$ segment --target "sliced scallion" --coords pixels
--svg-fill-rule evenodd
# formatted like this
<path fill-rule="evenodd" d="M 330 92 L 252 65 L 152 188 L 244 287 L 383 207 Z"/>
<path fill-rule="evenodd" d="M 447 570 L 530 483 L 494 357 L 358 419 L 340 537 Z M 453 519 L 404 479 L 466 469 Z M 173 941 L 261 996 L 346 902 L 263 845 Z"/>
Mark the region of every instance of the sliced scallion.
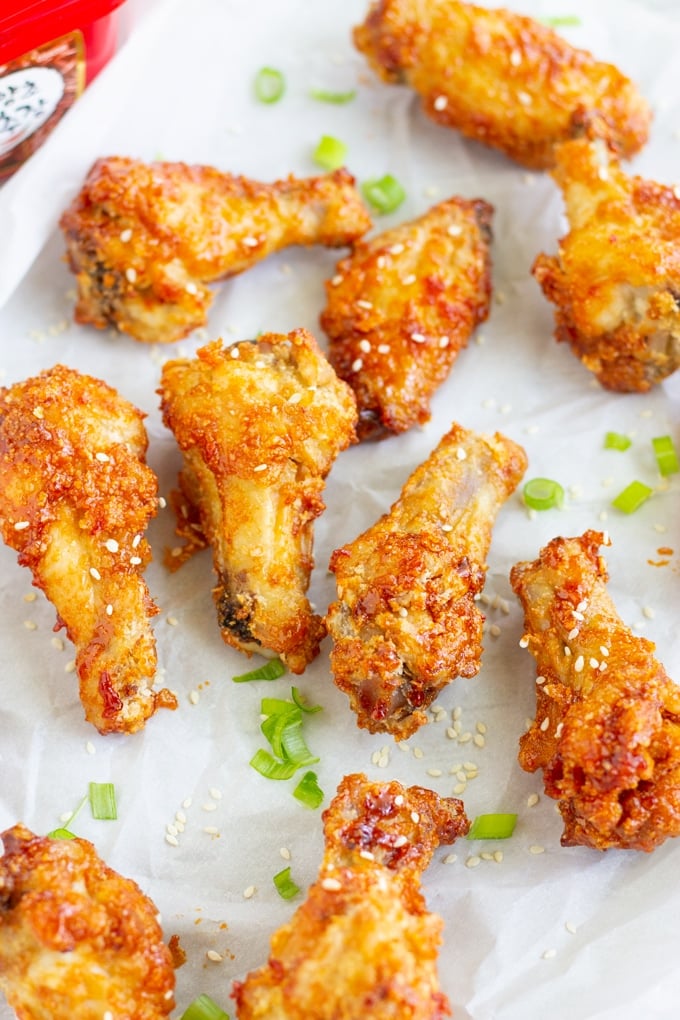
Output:
<path fill-rule="evenodd" d="M 303 712 L 307 714 L 314 714 L 322 710 L 322 705 L 310 705 L 297 687 L 293 686 L 291 689 L 291 696 L 296 706 Z"/>
<path fill-rule="evenodd" d="M 340 140 L 330 135 L 323 135 L 320 140 L 313 153 L 313 161 L 328 171 L 332 171 L 342 167 L 345 163 L 348 149 L 346 144 Z"/>
<path fill-rule="evenodd" d="M 624 434 L 615 432 L 606 432 L 604 439 L 604 449 L 614 449 L 620 451 L 625 451 L 631 446 L 632 440 Z"/>
<path fill-rule="evenodd" d="M 656 459 L 659 472 L 664 477 L 676 473 L 680 471 L 680 466 L 676 449 L 671 436 L 665 434 L 665 436 L 653 438 L 652 443 Z"/>
<path fill-rule="evenodd" d="M 258 749 L 250 761 L 251 767 L 264 777 L 273 780 L 286 780 L 291 778 L 302 765 L 295 762 L 278 760 L 268 751 L 264 749 Z"/>
<path fill-rule="evenodd" d="M 306 807 L 315 810 L 320 806 L 324 798 L 324 794 L 319 786 L 316 773 L 312 771 L 306 771 L 293 791 L 293 796 Z"/>
<path fill-rule="evenodd" d="M 312 754 L 304 738 L 302 731 L 302 719 L 298 722 L 289 722 L 282 730 L 281 734 L 282 758 L 286 761 L 290 761 L 296 764 L 296 768 L 317 763 L 320 759 Z"/>
<path fill-rule="evenodd" d="M 117 819 L 117 810 L 115 790 L 113 783 L 105 783 L 89 782 L 89 798 L 92 817 L 96 820 L 113 820 Z"/>
<path fill-rule="evenodd" d="M 50 838 L 64 840 L 70 840 L 76 838 L 75 834 L 69 830 L 63 827 L 59 827 L 47 833 L 47 837 Z"/>
<path fill-rule="evenodd" d="M 346 104 L 352 101 L 356 96 L 356 90 L 350 90 L 339 92 L 315 88 L 310 90 L 310 97 L 318 101 L 338 105 Z"/>
<path fill-rule="evenodd" d="M 285 78 L 280 70 L 266 66 L 260 69 L 255 76 L 254 87 L 256 97 L 261 103 L 271 104 L 280 100 L 285 92 Z"/>
<path fill-rule="evenodd" d="M 181 1016 L 180 1020 L 229 1020 L 229 1016 L 209 995 L 203 994 L 193 1000 Z"/>
<path fill-rule="evenodd" d="M 282 898 L 287 900 L 292 898 L 300 892 L 299 886 L 292 880 L 290 872 L 291 872 L 290 865 L 273 876 L 273 882 L 277 891 Z"/>
<path fill-rule="evenodd" d="M 652 494 L 653 490 L 645 484 L 637 480 L 632 482 L 612 500 L 612 505 L 623 512 L 629 514 L 635 512 Z"/>
<path fill-rule="evenodd" d="M 537 19 L 547 26 L 554 28 L 558 27 L 581 26 L 581 20 L 579 16 L 575 15 L 557 15 L 555 16 L 549 16 L 541 17 Z"/>
<path fill-rule="evenodd" d="M 535 478 L 528 481 L 523 488 L 523 496 L 525 504 L 530 508 L 539 511 L 546 510 L 563 506 L 564 491 L 561 485 L 552 479 L 542 478 Z"/>
<path fill-rule="evenodd" d="M 406 192 L 397 179 L 392 174 L 386 174 L 382 178 L 367 180 L 362 185 L 362 193 L 371 206 L 380 214 L 388 214 L 396 210 L 402 203 L 406 197 Z"/>
<path fill-rule="evenodd" d="M 242 683 L 262 680 L 267 681 L 271 681 L 283 676 L 286 672 L 286 667 L 280 659 L 276 658 L 268 661 L 261 666 L 249 672 L 232 677 L 233 682 L 238 683 Z"/>
<path fill-rule="evenodd" d="M 517 813 L 491 813 L 476 816 L 467 835 L 467 839 L 503 839 L 508 838 L 513 835 L 517 819 Z"/>

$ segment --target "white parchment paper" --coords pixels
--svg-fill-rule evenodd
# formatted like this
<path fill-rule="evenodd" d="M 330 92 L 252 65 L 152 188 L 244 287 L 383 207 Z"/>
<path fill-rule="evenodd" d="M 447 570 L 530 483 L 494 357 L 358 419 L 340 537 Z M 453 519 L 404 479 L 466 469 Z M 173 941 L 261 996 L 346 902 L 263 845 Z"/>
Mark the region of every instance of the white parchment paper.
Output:
<path fill-rule="evenodd" d="M 177 1014 L 204 991 L 230 1009 L 230 982 L 266 960 L 270 935 L 297 906 L 279 899 L 271 881 L 289 851 L 292 876 L 304 890 L 316 875 L 322 848 L 321 819 L 291 798 L 292 783 L 266 782 L 248 767 L 259 746 L 259 702 L 264 693 L 287 697 L 293 681 L 325 710 L 309 720 L 306 731 L 327 805 L 341 776 L 351 771 L 427 785 L 448 796 L 459 781 L 451 768 L 473 762 L 479 769 L 462 794 L 469 816 L 500 809 L 519 813 L 515 836 L 502 844 L 465 842 L 439 851 L 425 877 L 427 902 L 446 920 L 440 975 L 458 1020 L 615 1020 L 677 1017 L 680 997 L 679 847 L 671 841 L 651 855 L 560 848 L 561 821 L 538 776 L 523 774 L 516 761 L 517 742 L 534 710 L 534 661 L 518 647 L 522 615 L 509 587 L 508 570 L 557 534 L 575 535 L 592 526 L 610 530 L 610 589 L 624 620 L 653 641 L 670 674 L 680 680 L 677 477 L 630 518 L 611 508 L 611 498 L 634 478 L 659 486 L 649 439 L 669 433 L 680 443 L 677 376 L 644 396 L 607 394 L 552 335 L 552 312 L 528 271 L 538 251 L 553 252 L 565 227 L 560 196 L 550 178 L 524 169 L 429 122 L 408 90 L 379 84 L 351 45 L 350 30 L 365 14 L 364 0 L 257 0 L 159 0 L 129 41 L 38 153 L 0 192 L 0 367 L 5 385 L 61 362 L 105 379 L 148 414 L 149 458 L 166 496 L 175 483 L 180 456 L 158 413 L 156 392 L 162 359 L 193 351 L 207 338 L 244 339 L 263 329 L 309 328 L 324 342 L 317 320 L 338 254 L 317 249 L 284 252 L 218 288 L 206 334 L 163 349 L 72 324 L 73 288 L 56 223 L 95 157 L 114 154 L 204 162 L 264 180 L 316 173 L 310 154 L 324 132 L 346 141 L 349 168 L 360 180 L 392 172 L 408 190 L 407 202 L 377 228 L 411 218 L 448 195 L 480 196 L 494 204 L 494 303 L 491 317 L 458 361 L 435 401 L 427 428 L 341 454 L 328 479 L 325 514 L 317 522 L 312 596 L 321 612 L 335 594 L 326 568 L 332 549 L 357 535 L 391 504 L 409 473 L 426 457 L 453 420 L 481 431 L 501 430 L 524 445 L 531 460 L 527 476 L 547 475 L 561 481 L 568 495 L 564 509 L 530 517 L 516 495 L 499 516 L 488 560 L 485 654 L 478 678 L 453 683 L 437 702 L 446 712 L 399 749 L 390 739 L 361 732 L 329 673 L 327 646 L 302 678 L 236 687 L 230 679 L 250 664 L 220 641 L 211 597 L 211 555 L 202 553 L 173 576 L 162 567 L 163 548 L 174 543 L 171 511 L 162 511 L 148 533 L 156 557 L 146 577 L 161 612 L 155 624 L 164 681 L 179 694 L 179 711 L 159 713 L 134 737 L 101 737 L 83 721 L 69 647 L 55 648 L 54 613 L 9 549 L 0 547 L 0 827 L 20 821 L 46 833 L 80 801 L 90 779 L 116 783 L 119 820 L 95 823 L 84 809 L 74 826 L 116 870 L 137 880 L 161 910 L 167 935 L 178 934 L 189 959 L 178 972 Z M 656 109 L 651 141 L 630 169 L 665 182 L 679 180 L 680 25 L 672 4 L 659 11 L 630 0 L 569 0 L 568 11 L 551 0 L 523 0 L 522 10 L 534 15 L 577 14 L 582 23 L 562 33 L 628 72 Z M 281 103 L 263 107 L 252 98 L 252 76 L 265 63 L 282 69 L 289 86 Z M 341 108 L 311 100 L 311 88 L 357 89 L 357 100 Z M 635 442 L 624 455 L 601 447 L 607 429 L 631 433 Z M 174 847 L 165 837 L 179 810 L 187 819 Z M 446 737 L 456 707 L 468 741 Z M 501 849 L 504 858 L 466 867 L 468 857 Z M 0 1020 L 14 1015 L 3 1003 Z"/>

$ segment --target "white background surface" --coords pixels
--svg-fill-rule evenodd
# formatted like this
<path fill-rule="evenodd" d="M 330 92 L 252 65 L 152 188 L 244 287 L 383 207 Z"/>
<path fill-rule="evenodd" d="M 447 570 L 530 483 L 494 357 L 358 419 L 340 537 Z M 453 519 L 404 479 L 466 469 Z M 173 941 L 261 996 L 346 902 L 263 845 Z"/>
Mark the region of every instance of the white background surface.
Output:
<path fill-rule="evenodd" d="M 538 251 L 553 252 L 564 227 L 561 200 L 553 183 L 426 121 L 410 92 L 378 83 L 350 43 L 350 28 L 364 16 L 364 2 L 158 0 L 122 51 L 31 161 L 0 193 L 0 368 L 5 385 L 60 362 L 106 379 L 148 414 L 149 459 L 167 496 L 180 463 L 173 439 L 161 425 L 156 395 L 162 358 L 196 350 L 198 339 L 159 349 L 71 324 L 72 286 L 55 223 L 96 157 L 111 154 L 205 162 L 264 180 L 317 172 L 309 156 L 322 132 L 336 135 L 349 144 L 348 168 L 360 179 L 394 173 L 408 190 L 405 206 L 378 227 L 408 219 L 453 193 L 494 203 L 494 286 L 500 301 L 435 398 L 431 423 L 423 430 L 343 453 L 328 478 L 325 513 L 317 524 L 312 597 L 322 612 L 335 593 L 326 569 L 330 553 L 385 511 L 410 473 L 454 420 L 484 431 L 501 430 L 525 446 L 531 463 L 526 477 L 545 475 L 559 479 L 569 494 L 565 508 L 530 520 L 517 495 L 503 508 L 493 537 L 486 592 L 507 601 L 508 612 L 490 607 L 483 668 L 475 680 L 457 680 L 438 701 L 449 712 L 460 705 L 464 731 L 486 724 L 486 746 L 460 745 L 444 736 L 447 723 L 431 723 L 399 750 L 386 738 L 363 733 L 330 678 L 326 648 L 301 679 L 235 687 L 230 678 L 249 663 L 221 643 L 211 599 L 211 561 L 206 551 L 172 577 L 161 566 L 163 548 L 174 543 L 171 511 L 162 511 L 148 532 L 155 556 L 146 578 L 161 611 L 155 624 L 164 681 L 180 695 L 177 713 L 160 712 L 134 737 L 101 737 L 83 721 L 74 676 L 66 671 L 73 650 L 52 647 L 54 611 L 41 596 L 27 603 L 32 584 L 11 550 L 0 548 L 0 629 L 3 657 L 0 679 L 0 827 L 20 821 L 44 833 L 80 801 L 89 780 L 114 781 L 120 798 L 118 822 L 93 822 L 84 810 L 74 825 L 116 870 L 137 880 L 161 910 L 167 935 L 178 933 L 189 960 L 178 973 L 177 1016 L 194 996 L 207 991 L 229 1010 L 230 982 L 266 960 L 270 935 L 297 905 L 279 899 L 270 880 L 285 864 L 279 849 L 290 849 L 292 876 L 304 889 L 316 876 L 322 846 L 320 813 L 304 810 L 291 796 L 292 783 L 267 782 L 247 764 L 263 740 L 258 730 L 261 695 L 287 696 L 292 681 L 325 709 L 307 723 L 308 743 L 322 758 L 317 770 L 328 803 L 342 774 L 353 771 L 427 785 L 449 796 L 456 781 L 450 766 L 474 760 L 480 771 L 462 795 L 469 815 L 496 810 L 518 811 L 516 835 L 501 845 L 505 859 L 465 868 L 465 858 L 500 846 L 465 842 L 439 851 L 424 879 L 426 900 L 446 921 L 440 975 L 458 1020 L 525 1020 L 550 1015 L 557 1020 L 630 1020 L 675 1017 L 680 996 L 678 846 L 670 842 L 650 855 L 560 848 L 561 819 L 535 776 L 524 774 L 516 763 L 517 741 L 534 709 L 534 662 L 519 647 L 522 616 L 507 583 L 509 569 L 554 536 L 600 526 L 610 531 L 610 589 L 624 620 L 654 641 L 670 675 L 680 679 L 677 478 L 631 518 L 611 509 L 610 499 L 632 479 L 658 484 L 649 438 L 669 433 L 680 443 L 677 377 L 645 396 L 606 394 L 552 334 L 552 313 L 528 271 Z M 537 15 L 579 14 L 583 24 L 562 34 L 618 65 L 636 81 L 656 111 L 651 140 L 631 169 L 668 183 L 680 179 L 678 21 L 624 0 L 549 2 L 526 0 L 521 9 Z M 218 288 L 206 336 L 240 340 L 265 329 L 309 328 L 325 343 L 317 323 L 328 279 L 340 254 L 318 250 L 286 252 Z M 275 107 L 252 100 L 251 77 L 265 63 L 284 70 L 289 90 Z M 357 100 L 344 108 L 310 100 L 309 87 L 358 88 Z M 187 797 L 193 799 L 177 848 L 165 843 L 165 828 Z M 634 444 L 625 455 L 601 449 L 606 429 L 634 434 Z M 652 566 L 662 545 L 675 549 L 668 567 Z M 211 948 L 225 957 L 217 964 L 205 959 Z M 386 747 L 385 768 L 371 760 Z M 0 1020 L 13 1012 L 0 1004 Z"/>

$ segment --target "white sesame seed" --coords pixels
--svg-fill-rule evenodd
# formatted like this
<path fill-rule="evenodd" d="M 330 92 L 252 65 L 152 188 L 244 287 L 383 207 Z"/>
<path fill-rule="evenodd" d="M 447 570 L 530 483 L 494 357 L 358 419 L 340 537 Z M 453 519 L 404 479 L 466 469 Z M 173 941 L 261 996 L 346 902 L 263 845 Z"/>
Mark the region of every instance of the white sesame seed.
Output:
<path fill-rule="evenodd" d="M 220 789 L 215 787 L 210 787 L 209 792 L 210 796 L 215 800 L 222 800 L 222 793 Z"/>
<path fill-rule="evenodd" d="M 551 959 L 555 957 L 557 953 L 556 949 L 551 948 L 545 950 L 542 955 L 542 959 Z"/>
<path fill-rule="evenodd" d="M 282 858 L 287 861 L 291 861 L 291 850 L 286 847 L 281 847 L 279 853 Z"/>
<path fill-rule="evenodd" d="M 577 627 L 573 627 L 568 634 L 568 640 L 572 641 L 577 637 L 579 633 L 579 628 Z"/>
<path fill-rule="evenodd" d="M 256 891 L 256 887 L 254 885 L 249 885 L 243 892 L 243 899 L 249 899 L 253 897 Z"/>
<path fill-rule="evenodd" d="M 51 643 L 52 647 L 59 651 L 63 651 L 65 646 L 62 638 L 56 636 L 51 638 Z"/>
<path fill-rule="evenodd" d="M 115 539 L 111 538 L 105 541 L 105 547 L 109 552 L 114 553 L 118 552 L 119 548 L 119 543 Z"/>
<path fill-rule="evenodd" d="M 13 527 L 15 531 L 21 531 L 27 529 L 30 525 L 30 521 L 20 521 L 15 523 Z"/>
<path fill-rule="evenodd" d="M 446 349 L 448 346 L 450 341 L 448 336 L 442 336 L 439 340 L 438 345 L 440 349 Z"/>
<path fill-rule="evenodd" d="M 132 556 L 129 561 L 131 565 L 135 566 L 140 565 L 142 561 L 140 557 L 138 556 Z"/>
<path fill-rule="evenodd" d="M 359 850 L 359 856 L 363 859 L 370 861 L 374 861 L 376 856 L 370 851 L 365 849 Z"/>
<path fill-rule="evenodd" d="M 456 451 L 456 458 L 461 461 L 467 460 L 467 453 L 465 449 L 459 446 Z"/>
<path fill-rule="evenodd" d="M 446 533 L 453 531 L 453 525 L 449 523 L 445 523 L 441 525 L 441 530 Z"/>
<path fill-rule="evenodd" d="M 96 751 L 94 744 L 90 741 L 88 740 L 85 746 L 86 750 L 87 753 L 93 755 L 97 752 Z"/>
<path fill-rule="evenodd" d="M 396 837 L 393 844 L 395 848 L 399 848 L 403 846 L 408 842 L 408 838 L 404 834 L 400 834 L 400 835 Z"/>
<path fill-rule="evenodd" d="M 426 338 L 424 334 L 417 332 L 411 333 L 411 338 L 414 342 L 419 343 L 426 343 Z"/>
<path fill-rule="evenodd" d="M 504 858 L 503 851 L 497 849 L 493 854 L 493 858 L 495 862 L 500 863 L 502 862 Z"/>
<path fill-rule="evenodd" d="M 187 818 L 183 811 L 178 810 L 175 815 L 176 820 L 182 824 L 186 824 Z"/>
<path fill-rule="evenodd" d="M 567 647 L 569 646 L 564 646 L 563 651 L 565 657 L 571 657 L 572 653 L 571 648 Z"/>
<path fill-rule="evenodd" d="M 599 650 L 600 650 L 601 655 L 604 657 L 608 657 L 610 653 L 608 648 L 607 647 L 602 645 Z"/>
<path fill-rule="evenodd" d="M 390 254 L 394 255 L 398 255 L 402 253 L 405 249 L 403 244 L 398 243 L 391 246 L 388 250 Z"/>
<path fill-rule="evenodd" d="M 414 824 L 418 824 L 420 820 L 420 816 L 418 812 L 414 811 L 412 811 L 410 816 L 411 820 Z"/>
<path fill-rule="evenodd" d="M 372 309 L 373 305 L 371 301 L 361 299 L 356 302 L 357 307 L 368 310 Z"/>
<path fill-rule="evenodd" d="M 558 738 L 560 737 L 563 731 L 564 724 L 561 720 L 557 725 L 555 731 L 555 737 Z"/>
<path fill-rule="evenodd" d="M 572 921 L 566 921 L 565 924 L 565 929 L 571 934 L 576 934 L 577 926 Z"/>
<path fill-rule="evenodd" d="M 128 282 L 132 284 L 136 281 L 137 277 L 137 273 L 135 269 L 130 267 L 125 270 L 125 276 Z"/>
<path fill-rule="evenodd" d="M 194 705 L 198 704 L 200 696 L 198 690 L 191 690 L 188 696 L 190 703 Z"/>
<path fill-rule="evenodd" d="M 548 716 L 547 718 L 547 715 L 542 721 L 539 728 L 542 732 L 546 732 L 549 726 L 550 721 Z"/>
<path fill-rule="evenodd" d="M 485 737 L 481 734 L 477 733 L 473 738 L 474 745 L 480 748 L 485 747 Z"/>
<path fill-rule="evenodd" d="M 139 545 L 141 541 L 141 536 L 142 535 L 138 534 L 133 538 L 132 544 L 132 548 L 136 549 Z M 160 504 L 160 499 L 159 501 L 159 506 Z"/>
<path fill-rule="evenodd" d="M 65 665 L 64 670 L 67 674 L 74 673 L 76 666 L 75 659 L 72 659 Z"/>
<path fill-rule="evenodd" d="M 447 229 L 447 234 L 452 237 L 456 237 L 461 235 L 463 231 L 463 227 L 459 224 L 450 224 Z"/>
<path fill-rule="evenodd" d="M 462 712 L 462 706 L 456 706 L 452 711 L 451 716 L 452 714 L 452 719 L 457 720 L 461 718 Z"/>
<path fill-rule="evenodd" d="M 519 641 L 519 647 L 524 649 L 528 647 L 529 643 L 529 639 L 527 635 L 524 635 Z"/>
<path fill-rule="evenodd" d="M 217 962 L 221 962 L 223 958 L 220 953 L 216 951 L 211 949 L 206 952 L 206 956 L 210 961 Z"/>
<path fill-rule="evenodd" d="M 583 655 L 579 655 L 576 659 L 574 663 L 574 672 L 579 673 L 584 669 L 584 659 Z"/>
<path fill-rule="evenodd" d="M 403 795 L 399 794 L 395 796 L 394 801 L 395 806 L 399 807 L 403 805 L 404 801 L 404 799 Z"/>
<path fill-rule="evenodd" d="M 598 659 L 594 657 L 590 657 L 589 660 L 589 665 L 594 669 L 598 669 L 599 667 L 599 661 Z"/>
<path fill-rule="evenodd" d="M 188 810 L 192 805 L 192 798 L 190 797 L 186 797 L 182 802 L 182 808 L 186 809 Z"/>
<path fill-rule="evenodd" d="M 642 613 L 645 618 L 650 619 L 654 619 L 655 615 L 655 610 L 651 607 L 647 606 L 642 609 Z"/>
<path fill-rule="evenodd" d="M 253 468 L 254 472 L 258 472 L 259 473 L 267 470 L 268 465 L 265 463 L 260 463 Z"/>
<path fill-rule="evenodd" d="M 234 359 L 238 359 L 240 356 L 240 351 L 237 345 L 233 345 L 229 350 L 230 356 Z"/>
<path fill-rule="evenodd" d="M 176 617 L 169 615 L 166 619 L 167 624 L 172 627 L 177 626 L 179 621 Z"/>
<path fill-rule="evenodd" d="M 213 802 L 207 802 L 202 805 L 202 809 L 207 812 L 211 812 L 217 810 L 217 805 Z"/>
<path fill-rule="evenodd" d="M 342 887 L 342 883 L 338 879 L 327 877 L 322 880 L 321 885 L 324 890 L 331 891 L 339 891 Z"/>
<path fill-rule="evenodd" d="M 363 366 L 363 360 L 360 358 L 356 358 L 353 362 L 351 366 L 352 371 L 357 372 L 361 370 Z"/>
<path fill-rule="evenodd" d="M 119 234 L 120 241 L 124 243 L 128 243 L 132 239 L 133 233 L 132 228 L 126 228 Z"/>
<path fill-rule="evenodd" d="M 96 460 L 101 463 L 106 463 L 110 461 L 109 455 L 104 452 L 98 452 L 94 455 Z"/>
<path fill-rule="evenodd" d="M 30 620 L 25 620 L 23 626 L 28 630 L 32 631 L 37 629 L 37 625 L 34 621 Z"/>
<path fill-rule="evenodd" d="M 511 65 L 515 67 L 519 66 L 522 62 L 522 56 L 521 51 L 517 49 L 513 49 L 510 54 L 509 60 Z"/>
<path fill-rule="evenodd" d="M 343 278 L 343 276 L 339 274 L 337 274 L 330 281 L 332 286 L 336 287 L 342 282 Z"/>
<path fill-rule="evenodd" d="M 113 614 L 114 609 L 113 604 L 109 603 L 106 605 L 106 609 L 105 611 L 107 616 L 112 616 Z"/>
<path fill-rule="evenodd" d="M 198 290 L 196 283 L 190 280 L 185 287 L 186 292 L 191 295 L 196 295 Z"/>
<path fill-rule="evenodd" d="M 410 274 L 401 279 L 404 286 L 409 286 L 416 282 L 416 278 L 415 274 Z"/>
<path fill-rule="evenodd" d="M 531 808 L 535 806 L 539 801 L 539 796 L 535 793 L 531 793 L 527 799 L 527 806 Z"/>
<path fill-rule="evenodd" d="M 179 846 L 179 842 L 176 836 L 168 832 L 165 837 L 165 841 L 170 845 L 175 847 Z"/>
<path fill-rule="evenodd" d="M 443 859 L 443 864 L 452 864 L 456 862 L 458 858 L 457 859 L 457 854 L 453 853 L 448 853 Z"/>
<path fill-rule="evenodd" d="M 458 738 L 459 743 L 465 743 L 469 742 L 472 738 L 471 732 L 467 731 L 460 734 Z"/>
<path fill-rule="evenodd" d="M 455 739 L 457 738 L 457 734 L 456 730 L 452 727 L 448 727 L 447 726 L 446 733 L 447 738 L 451 739 Z"/>
<path fill-rule="evenodd" d="M 469 868 L 474 868 L 478 866 L 481 862 L 481 857 L 477 855 L 472 855 L 467 858 L 465 862 L 465 866 Z"/>
<path fill-rule="evenodd" d="M 178 830 L 176 826 L 169 822 L 166 826 L 166 832 L 171 835 L 175 836 L 178 834 Z"/>
<path fill-rule="evenodd" d="M 545 848 L 540 845 L 534 844 L 529 847 L 529 853 L 533 855 L 539 855 L 545 852 Z"/>
<path fill-rule="evenodd" d="M 101 580 L 101 576 L 99 572 L 94 566 L 89 569 L 89 574 L 93 579 L 98 581 Z"/>
<path fill-rule="evenodd" d="M 380 344 L 377 348 L 378 354 L 388 354 L 390 351 L 390 346 L 387 344 Z"/>
<path fill-rule="evenodd" d="M 359 349 L 364 353 L 370 353 L 371 347 L 370 341 L 366 339 L 362 339 L 358 345 Z"/>
<path fill-rule="evenodd" d="M 435 99 L 433 105 L 434 109 L 438 111 L 444 110 L 448 104 L 448 98 L 444 95 L 438 95 Z"/>
<path fill-rule="evenodd" d="M 432 768 L 427 770 L 427 775 L 436 778 L 442 776 L 442 770 L 436 768 Z"/>
<path fill-rule="evenodd" d="M 257 238 L 250 236 L 244 238 L 242 243 L 246 246 L 250 247 L 254 247 L 258 246 L 259 242 Z"/>

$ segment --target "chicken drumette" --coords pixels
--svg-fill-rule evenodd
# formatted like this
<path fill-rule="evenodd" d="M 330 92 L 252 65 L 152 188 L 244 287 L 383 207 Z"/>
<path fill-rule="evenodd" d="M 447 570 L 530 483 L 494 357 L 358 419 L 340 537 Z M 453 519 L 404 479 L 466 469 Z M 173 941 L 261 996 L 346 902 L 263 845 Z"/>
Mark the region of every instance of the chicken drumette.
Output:
<path fill-rule="evenodd" d="M 60 365 L 37 376 L 0 390 L 0 529 L 5 542 L 19 552 L 19 562 L 32 570 L 34 583 L 56 607 L 58 621 L 76 647 L 76 664 L 85 716 L 101 733 L 138 731 L 158 707 L 175 707 L 177 701 L 168 690 L 152 691 L 156 669 L 156 646 L 149 619 L 157 613 L 141 573 L 151 556 L 144 534 L 149 520 L 157 513 L 157 480 L 145 461 L 147 439 L 142 413 L 104 382 Z"/>
<path fill-rule="evenodd" d="M 571 231 L 560 240 L 558 256 L 538 255 L 532 271 L 548 299 L 556 306 L 556 340 L 565 341 L 605 388 L 621 392 L 646 391 L 675 371 L 680 364 L 680 199 L 677 188 L 626 175 L 601 141 L 582 138 L 559 146 L 554 176 L 563 193 Z"/>
<path fill-rule="evenodd" d="M 555 145 L 579 132 L 584 121 L 597 112 L 604 136 L 625 158 L 635 153 L 647 139 L 651 111 L 632 83 L 613 65 L 596 61 L 590 53 L 575 48 L 539 22 L 504 9 L 493 10 L 454 0 L 374 0 L 364 23 L 354 30 L 355 43 L 374 69 L 386 82 L 407 84 L 420 94 L 425 111 L 438 123 L 461 131 L 464 135 L 498 149 L 525 166 L 540 169 L 553 165 Z"/>
<path fill-rule="evenodd" d="M 430 417 L 430 398 L 444 379 L 475 327 L 488 317 L 491 287 L 489 249 L 493 208 L 483 201 L 452 198 L 437 205 L 420 218 L 356 245 L 352 254 L 338 264 L 335 277 L 327 283 L 327 306 L 321 317 L 321 325 L 330 338 L 329 358 L 338 373 L 355 390 L 359 411 L 358 437 L 365 439 L 403 432 L 415 424 L 424 424 Z"/>
<path fill-rule="evenodd" d="M 330 568 L 336 575 L 338 598 L 328 609 L 327 626 L 333 641 L 331 665 L 336 685 L 347 694 L 360 726 L 374 732 L 389 732 L 398 740 L 405 739 L 427 721 L 425 710 L 447 684 L 458 676 L 473 677 L 480 668 L 483 617 L 474 601 L 483 588 L 493 524 L 502 504 L 515 489 L 527 466 L 523 448 L 501 435 L 483 436 L 454 425 L 427 460 L 411 474 L 393 508 L 357 539 L 332 553 Z"/>
<path fill-rule="evenodd" d="M 5 853 L 0 859 L 0 985 L 19 1020 L 100 1020 L 109 1016 L 119 1020 L 161 1020 L 173 1011 L 175 978 L 169 948 L 164 944 L 156 907 L 133 881 L 119 875 L 101 860 L 92 844 L 82 838 L 60 839 L 36 836 L 19 823 L 1 834 Z"/>
<path fill-rule="evenodd" d="M 563 845 L 584 845 L 600 850 L 616 848 L 650 851 L 669 837 L 680 835 L 680 691 L 653 655 L 654 645 L 645 638 L 633 635 L 621 620 L 605 586 L 608 571 L 598 549 L 605 539 L 600 532 L 588 531 L 580 538 L 555 538 L 541 551 L 537 561 L 516 564 L 511 573 L 511 583 L 523 606 L 525 615 L 525 639 L 537 663 L 537 708 L 534 722 L 520 741 L 519 764 L 530 773 L 542 768 L 546 793 L 557 800 L 564 822 Z"/>
<path fill-rule="evenodd" d="M 310 888 L 306 902 L 297 910 L 290 922 L 273 935 L 268 963 L 234 986 L 239 1020 L 356 1020 L 359 1016 L 378 1020 L 440 1020 L 451 1013 L 448 1002 L 439 985 L 436 965 L 443 924 L 439 917 L 427 912 L 420 889 L 420 877 L 438 845 L 451 843 L 470 829 L 461 801 L 418 787 L 405 788 L 396 782 L 371 784 L 362 774 L 345 776 L 324 818 L 326 848 L 318 879 Z"/>
<path fill-rule="evenodd" d="M 322 497 L 325 478 L 339 452 L 355 440 L 356 406 L 351 389 L 336 376 L 310 332 L 300 329 L 287 334 L 268 334 L 224 348 L 219 340 L 200 349 L 196 358 L 168 361 L 163 369 L 161 395 L 164 421 L 173 432 L 184 455 L 178 498 L 178 533 L 188 541 L 187 551 L 210 544 L 218 583 L 213 593 L 223 640 L 242 651 L 278 655 L 294 673 L 301 673 L 316 654 L 325 631 L 322 619 L 312 611 L 306 596 L 312 566 L 313 520 L 325 509 Z"/>
<path fill-rule="evenodd" d="M 269 184 L 227 174 L 207 166 L 190 166 L 180 163 L 145 163 L 118 156 L 97 161 L 90 171 L 82 189 L 61 218 L 71 268 L 78 279 L 77 321 L 102 328 L 111 325 L 143 342 L 174 342 L 204 324 L 212 295 L 208 284 L 248 269 L 269 254 L 291 245 L 324 245 L 337 248 L 353 242 L 371 226 L 370 218 L 354 185 L 354 178 L 345 170 L 310 179 L 289 178 Z"/>

